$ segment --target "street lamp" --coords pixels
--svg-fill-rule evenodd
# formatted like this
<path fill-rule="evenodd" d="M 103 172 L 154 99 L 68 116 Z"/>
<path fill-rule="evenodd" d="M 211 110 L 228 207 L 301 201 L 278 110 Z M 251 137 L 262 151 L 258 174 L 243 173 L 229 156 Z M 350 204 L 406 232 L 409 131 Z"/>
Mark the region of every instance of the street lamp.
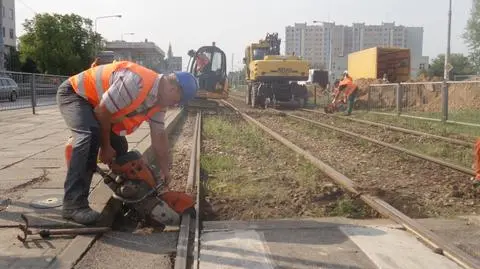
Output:
<path fill-rule="evenodd" d="M 131 32 L 129 33 L 122 33 L 121 36 L 121 41 L 123 41 L 124 34 L 125 35 L 133 35 L 136 33 Z"/>
<path fill-rule="evenodd" d="M 448 22 L 447 41 L 447 48 L 445 57 L 444 68 L 444 78 L 443 83 L 442 100 L 443 98 L 442 107 L 443 114 L 442 117 L 442 121 L 445 122 L 448 120 L 448 88 L 449 72 L 454 68 L 450 65 L 449 61 L 451 46 L 451 27 L 452 5 L 452 0 L 449 0 Z"/>
<path fill-rule="evenodd" d="M 118 15 L 114 15 L 100 16 L 95 18 L 95 32 L 97 32 L 97 20 L 100 19 L 107 18 L 116 17 L 120 18 L 123 16 L 120 14 L 116 14 Z"/>
<path fill-rule="evenodd" d="M 97 33 L 97 23 L 98 19 L 109 18 L 115 17 L 120 18 L 123 16 L 120 14 L 116 14 L 118 15 L 112 15 L 100 16 L 95 18 L 95 27 L 94 25 L 95 36 Z M 99 43 L 98 45 L 95 41 L 95 53 L 97 53 L 98 47 Z"/>

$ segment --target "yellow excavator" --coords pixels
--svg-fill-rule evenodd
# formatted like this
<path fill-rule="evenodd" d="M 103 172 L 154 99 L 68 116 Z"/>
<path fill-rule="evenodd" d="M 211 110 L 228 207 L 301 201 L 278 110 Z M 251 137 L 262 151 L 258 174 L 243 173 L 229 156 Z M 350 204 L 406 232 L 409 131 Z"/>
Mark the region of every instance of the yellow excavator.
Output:
<path fill-rule="evenodd" d="M 297 56 L 286 56 L 280 55 L 280 45 L 281 41 L 278 37 L 278 33 L 267 34 L 265 38 L 257 43 L 253 43 L 248 46 L 245 51 L 245 57 L 243 61 L 246 66 L 246 78 L 248 87 L 245 97 L 245 102 L 253 108 L 259 107 L 263 108 L 272 107 L 289 107 L 293 108 L 304 107 L 308 100 L 308 92 L 306 86 L 298 84 L 299 81 L 307 81 L 309 74 L 309 63 Z"/>

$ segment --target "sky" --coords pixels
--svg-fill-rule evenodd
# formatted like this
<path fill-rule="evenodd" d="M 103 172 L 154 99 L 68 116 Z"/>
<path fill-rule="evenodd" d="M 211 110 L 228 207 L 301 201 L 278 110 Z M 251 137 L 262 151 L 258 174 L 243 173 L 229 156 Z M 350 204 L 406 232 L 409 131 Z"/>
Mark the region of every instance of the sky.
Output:
<path fill-rule="evenodd" d="M 312 20 L 325 21 L 333 21 L 337 24 L 348 25 L 358 22 L 369 24 L 380 24 L 384 22 L 394 22 L 398 25 L 424 27 L 424 35 L 423 54 L 431 59 L 446 51 L 448 18 L 448 0 L 295 0 L 291 1 L 279 0 L 180 0 L 170 1 L 138 0 L 134 1 L 122 0 L 84 0 L 80 1 L 54 0 L 15 0 L 17 37 L 24 33 L 22 23 L 36 14 L 45 12 L 65 14 L 72 13 L 95 20 L 96 17 L 121 14 L 123 18 L 106 18 L 97 20 L 97 31 L 108 40 L 120 40 L 123 33 L 134 33 L 134 35 L 124 35 L 125 41 L 143 41 L 147 39 L 154 42 L 166 52 L 171 41 L 174 56 L 183 56 L 183 65 L 187 66 L 189 49 L 196 49 L 204 45 L 209 45 L 213 42 L 227 54 L 229 72 L 232 65 L 232 55 L 234 70 L 241 69 L 245 46 L 265 37 L 266 33 L 277 32 L 282 40 L 282 54 L 284 50 L 285 27 L 297 23 L 312 24 Z M 469 17 L 472 0 L 453 0 L 451 46 L 451 53 L 468 53 L 467 45 L 461 37 Z"/>

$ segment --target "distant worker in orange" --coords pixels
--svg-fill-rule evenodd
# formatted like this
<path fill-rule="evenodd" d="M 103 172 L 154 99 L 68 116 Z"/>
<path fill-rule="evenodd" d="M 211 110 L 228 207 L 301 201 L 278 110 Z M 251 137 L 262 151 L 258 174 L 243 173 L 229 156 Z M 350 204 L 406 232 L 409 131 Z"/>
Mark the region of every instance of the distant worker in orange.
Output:
<path fill-rule="evenodd" d="M 357 85 L 353 83 L 353 79 L 349 76 L 348 71 L 344 71 L 343 75 L 345 76 L 341 82 L 340 81 L 339 88 L 344 94 L 344 102 L 348 104 L 347 111 L 346 115 L 351 115 L 355 101 L 357 95 L 359 90 Z"/>

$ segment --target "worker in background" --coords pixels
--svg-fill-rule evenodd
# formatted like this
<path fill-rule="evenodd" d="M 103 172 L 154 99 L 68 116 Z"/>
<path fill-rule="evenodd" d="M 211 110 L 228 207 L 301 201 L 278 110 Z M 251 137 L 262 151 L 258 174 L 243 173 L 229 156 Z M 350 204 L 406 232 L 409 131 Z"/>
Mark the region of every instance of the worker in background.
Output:
<path fill-rule="evenodd" d="M 197 80 L 188 72 L 177 72 L 166 75 L 159 74 L 138 64 L 126 61 L 120 61 L 91 68 L 69 78 L 62 83 L 57 92 L 57 104 L 66 124 L 73 134 L 73 146 L 64 185 L 65 190 L 62 215 L 66 219 L 70 219 L 78 223 L 87 225 L 96 222 L 101 215 L 89 207 L 88 197 L 92 178 L 97 166 L 97 159 L 106 164 L 111 164 L 115 156 L 120 156 L 128 151 L 128 144 L 125 136 L 132 133 L 145 121 L 149 123 L 152 148 L 167 187 L 170 179 L 168 153 L 169 149 L 167 137 L 164 127 L 165 112 L 168 107 L 178 104 L 184 104 L 194 97 L 198 88 Z"/>
<path fill-rule="evenodd" d="M 344 71 L 343 76 L 344 74 L 344 76 L 343 80 L 339 83 L 339 87 L 340 89 L 344 94 L 344 102 L 348 104 L 347 111 L 346 115 L 351 115 L 355 101 L 357 95 L 359 90 L 357 85 L 353 83 L 353 79 L 349 76 L 348 71 Z"/>

